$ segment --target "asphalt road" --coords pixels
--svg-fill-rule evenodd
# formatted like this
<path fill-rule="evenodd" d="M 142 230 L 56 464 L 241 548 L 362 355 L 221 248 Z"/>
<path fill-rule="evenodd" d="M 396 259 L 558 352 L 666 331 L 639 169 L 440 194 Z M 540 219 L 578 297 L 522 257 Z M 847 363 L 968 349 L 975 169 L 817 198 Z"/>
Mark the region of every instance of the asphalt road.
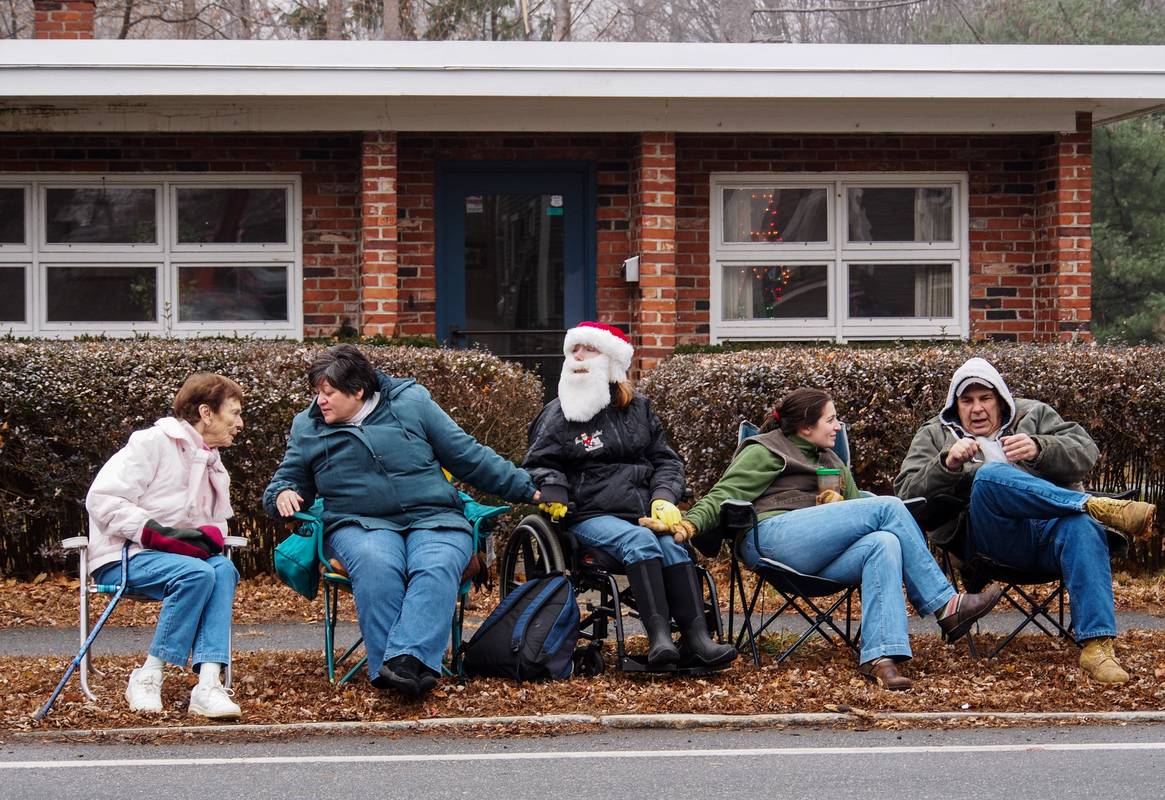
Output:
<path fill-rule="evenodd" d="M 578 798 L 585 800 L 763 798 L 954 800 L 985 797 L 1060 800 L 1071 798 L 1160 799 L 1165 775 L 1165 725 L 938 731 L 615 731 L 574 736 L 495 739 L 462 739 L 430 735 L 399 738 L 319 737 L 289 742 L 165 745 L 7 743 L 0 747 L 0 798 L 74 798 L 115 797 L 121 800 L 237 800 L 241 798 L 399 798 L 406 800 L 457 798 L 523 800 Z"/>

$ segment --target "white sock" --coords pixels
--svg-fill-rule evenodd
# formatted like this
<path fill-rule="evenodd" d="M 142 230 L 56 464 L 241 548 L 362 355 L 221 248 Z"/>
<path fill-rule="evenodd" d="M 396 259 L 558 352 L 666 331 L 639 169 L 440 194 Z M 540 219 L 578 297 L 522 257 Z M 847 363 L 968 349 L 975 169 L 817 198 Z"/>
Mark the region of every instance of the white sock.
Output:
<path fill-rule="evenodd" d="M 141 668 L 143 670 L 160 672 L 163 672 L 164 662 L 160 659 L 152 655 L 148 655 Z"/>
<path fill-rule="evenodd" d="M 214 685 L 219 683 L 222 664 L 211 662 L 205 662 L 200 665 L 199 672 L 199 683 L 205 685 Z"/>

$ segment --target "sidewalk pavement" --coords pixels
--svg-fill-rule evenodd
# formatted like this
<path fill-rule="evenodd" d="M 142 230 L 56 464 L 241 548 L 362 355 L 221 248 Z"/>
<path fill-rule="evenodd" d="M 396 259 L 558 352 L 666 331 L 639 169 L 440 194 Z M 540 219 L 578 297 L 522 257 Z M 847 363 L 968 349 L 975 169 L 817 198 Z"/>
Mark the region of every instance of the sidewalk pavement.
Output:
<path fill-rule="evenodd" d="M 288 622 L 234 626 L 233 648 L 238 653 L 272 651 L 319 650 L 323 644 L 322 622 Z M 7 656 L 50 656 L 73 657 L 79 646 L 77 628 L 0 628 L 0 654 Z M 130 628 L 107 625 L 93 644 L 93 653 L 100 655 L 136 655 L 145 652 L 153 633 L 153 626 Z M 1118 631 L 1134 629 L 1165 630 L 1165 618 L 1138 612 L 1117 612 Z M 990 633 L 1007 633 L 1022 619 L 1018 613 L 997 610 L 980 620 L 979 631 Z M 800 632 L 806 626 L 796 615 L 784 614 L 768 630 L 772 632 Z M 932 618 L 922 619 L 912 616 L 909 621 L 911 635 L 938 635 L 938 629 Z M 341 622 L 337 627 L 337 642 L 352 641 L 359 635 L 355 623 Z M 637 620 L 625 618 L 626 635 L 640 635 L 643 631 Z M 481 617 L 469 616 L 466 622 L 467 636 L 481 621 Z M 1030 624 L 1021 635 L 1039 633 Z"/>

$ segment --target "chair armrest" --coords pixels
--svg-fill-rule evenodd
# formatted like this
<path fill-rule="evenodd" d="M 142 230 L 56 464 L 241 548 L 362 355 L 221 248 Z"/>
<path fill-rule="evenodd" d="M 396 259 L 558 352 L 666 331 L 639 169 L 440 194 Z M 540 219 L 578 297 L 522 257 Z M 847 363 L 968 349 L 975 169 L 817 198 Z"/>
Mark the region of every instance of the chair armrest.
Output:
<path fill-rule="evenodd" d="M 249 538 L 239 536 L 229 535 L 224 537 L 224 545 L 225 547 L 234 549 L 245 548 L 249 546 Z"/>
<path fill-rule="evenodd" d="M 735 538 L 739 533 L 752 529 L 756 523 L 756 514 L 754 505 L 748 501 L 733 499 L 722 501 L 720 508 L 720 527 L 725 538 Z"/>
<path fill-rule="evenodd" d="M 84 536 L 68 537 L 61 541 L 61 547 L 66 550 L 87 549 L 88 543 L 88 538 Z"/>

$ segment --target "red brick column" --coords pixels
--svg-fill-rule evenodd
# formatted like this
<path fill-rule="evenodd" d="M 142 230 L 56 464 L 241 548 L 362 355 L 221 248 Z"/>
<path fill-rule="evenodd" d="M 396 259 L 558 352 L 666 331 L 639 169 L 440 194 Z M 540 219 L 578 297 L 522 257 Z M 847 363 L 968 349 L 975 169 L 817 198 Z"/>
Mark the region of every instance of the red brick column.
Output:
<path fill-rule="evenodd" d="M 398 233 L 397 210 L 397 140 L 395 131 L 364 132 L 362 142 L 360 203 L 361 207 L 360 320 L 359 328 L 362 335 L 395 335 L 398 318 Z"/>
<path fill-rule="evenodd" d="M 1036 338 L 1040 341 L 1070 341 L 1090 338 L 1091 302 L 1091 228 L 1092 128 L 1091 113 L 1078 113 L 1076 120 L 1076 132 L 1061 133 L 1042 151 L 1037 179 L 1035 276 L 1036 280 Z"/>
<path fill-rule="evenodd" d="M 94 39 L 95 0 L 34 0 L 34 39 Z"/>
<path fill-rule="evenodd" d="M 635 371 L 641 376 L 652 369 L 674 350 L 676 342 L 676 203 L 675 199 L 676 161 L 675 133 L 667 132 L 643 132 L 633 156 L 631 190 L 631 220 L 630 231 L 631 253 L 640 255 L 638 294 L 633 301 L 631 339 L 636 349 Z"/>

